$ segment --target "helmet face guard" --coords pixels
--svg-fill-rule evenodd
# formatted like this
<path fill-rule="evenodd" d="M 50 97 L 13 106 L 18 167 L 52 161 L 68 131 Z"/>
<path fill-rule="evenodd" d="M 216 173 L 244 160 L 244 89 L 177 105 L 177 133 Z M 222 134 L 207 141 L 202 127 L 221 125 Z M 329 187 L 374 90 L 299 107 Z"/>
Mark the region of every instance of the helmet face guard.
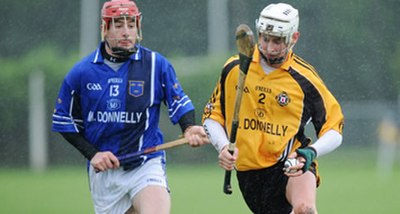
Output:
<path fill-rule="evenodd" d="M 129 0 L 111 0 L 111 1 L 104 3 L 101 13 L 102 23 L 102 30 L 101 35 L 102 41 L 105 41 L 106 45 L 110 48 L 113 54 L 124 57 L 128 56 L 136 52 L 136 46 L 130 49 L 114 46 L 116 47 L 112 47 L 107 40 L 105 33 L 110 30 L 110 26 L 115 27 L 116 22 L 121 22 L 121 19 L 124 24 L 124 29 L 127 30 L 130 28 L 127 26 L 132 24 L 132 19 L 136 29 L 136 42 L 140 42 L 141 38 L 142 38 L 141 33 L 141 14 L 138 8 L 134 2 Z M 112 30 L 117 31 L 114 27 Z"/>
<path fill-rule="evenodd" d="M 261 57 L 270 65 L 274 65 L 283 63 L 286 58 L 287 54 L 289 53 L 290 47 L 286 45 L 284 37 L 273 36 L 266 34 L 259 34 L 259 38 L 263 41 L 264 46 L 260 42 L 258 48 L 259 48 Z M 270 46 L 270 41 L 275 44 L 271 48 Z"/>

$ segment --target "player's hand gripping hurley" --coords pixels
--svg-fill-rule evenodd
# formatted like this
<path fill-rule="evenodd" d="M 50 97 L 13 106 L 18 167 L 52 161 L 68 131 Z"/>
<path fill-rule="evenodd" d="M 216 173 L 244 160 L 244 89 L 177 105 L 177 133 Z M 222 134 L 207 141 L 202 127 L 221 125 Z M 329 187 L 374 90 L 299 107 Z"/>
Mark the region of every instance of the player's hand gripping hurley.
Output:
<path fill-rule="evenodd" d="M 148 154 L 162 150 L 164 150 L 176 147 L 188 143 L 188 140 L 185 138 L 181 138 L 179 139 L 155 146 L 142 150 L 136 152 L 125 154 L 126 155 L 117 156 L 117 158 L 119 161 L 121 165 L 128 162 L 133 159 L 135 159 L 141 156 L 142 155 Z M 101 170 L 95 168 L 96 173 L 102 172 L 101 171 Z"/>
<path fill-rule="evenodd" d="M 252 60 L 254 50 L 255 42 L 254 35 L 251 29 L 245 24 L 242 24 L 237 27 L 236 32 L 236 45 L 239 53 L 240 69 L 235 100 L 233 117 L 230 136 L 229 141 L 230 141 L 228 151 L 233 154 L 235 147 L 237 130 L 239 125 L 239 113 L 244 85 L 249 66 Z M 225 194 L 232 194 L 231 177 L 231 171 L 226 170 L 225 173 L 224 183 L 223 190 Z"/>

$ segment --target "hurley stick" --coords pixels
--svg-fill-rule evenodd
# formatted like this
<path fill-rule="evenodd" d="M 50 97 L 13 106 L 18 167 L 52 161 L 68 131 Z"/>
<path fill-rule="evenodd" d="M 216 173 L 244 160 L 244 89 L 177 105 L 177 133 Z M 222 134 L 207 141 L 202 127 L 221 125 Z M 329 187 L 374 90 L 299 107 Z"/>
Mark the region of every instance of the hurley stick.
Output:
<path fill-rule="evenodd" d="M 251 29 L 245 24 L 242 24 L 237 27 L 236 32 L 236 45 L 239 53 L 240 69 L 236 94 L 234 106 L 234 111 L 229 140 L 230 141 L 228 151 L 233 154 L 235 147 L 237 131 L 239 124 L 239 114 L 242 96 L 245 83 L 246 76 L 251 62 L 254 50 L 255 42 L 254 35 Z M 225 194 L 232 194 L 231 177 L 231 171 L 227 170 L 226 169 L 225 173 L 223 190 Z"/>
<path fill-rule="evenodd" d="M 132 153 L 124 155 L 118 157 L 119 161 L 121 161 L 123 162 L 130 159 L 135 158 L 140 156 L 162 150 L 164 150 L 182 145 L 188 143 L 187 139 L 183 138 L 182 138 L 162 144 L 139 151 Z"/>

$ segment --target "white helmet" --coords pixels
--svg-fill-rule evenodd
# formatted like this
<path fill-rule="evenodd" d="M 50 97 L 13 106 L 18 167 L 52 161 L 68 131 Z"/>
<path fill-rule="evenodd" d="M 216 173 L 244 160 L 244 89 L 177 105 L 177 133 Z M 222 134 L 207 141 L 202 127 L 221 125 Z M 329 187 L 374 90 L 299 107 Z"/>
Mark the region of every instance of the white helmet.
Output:
<path fill-rule="evenodd" d="M 285 41 L 287 45 L 291 44 L 293 33 L 298 32 L 299 21 L 299 17 L 298 10 L 294 8 L 290 5 L 285 3 L 280 3 L 276 4 L 271 4 L 264 8 L 261 12 L 259 17 L 256 21 L 256 29 L 258 33 L 266 34 L 272 36 L 285 37 Z"/>

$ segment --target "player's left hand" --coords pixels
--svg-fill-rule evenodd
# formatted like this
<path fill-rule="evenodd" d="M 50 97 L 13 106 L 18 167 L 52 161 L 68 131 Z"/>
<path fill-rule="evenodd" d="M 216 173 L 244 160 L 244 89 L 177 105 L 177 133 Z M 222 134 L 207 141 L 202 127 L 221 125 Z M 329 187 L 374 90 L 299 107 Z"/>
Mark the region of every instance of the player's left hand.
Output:
<path fill-rule="evenodd" d="M 210 143 L 210 142 L 204 129 L 202 126 L 195 125 L 187 128 L 184 133 L 184 137 L 188 140 L 190 146 L 195 147 Z"/>
<path fill-rule="evenodd" d="M 315 158 L 316 158 L 317 154 L 316 150 L 312 147 L 308 146 L 309 147 L 300 148 L 296 150 L 297 156 L 303 158 L 304 160 L 304 165 L 302 169 L 303 171 L 303 173 L 309 170 L 311 164 Z"/>
<path fill-rule="evenodd" d="M 314 148 L 309 146 L 310 147 L 300 148 L 298 149 L 293 153 L 288 156 L 288 158 L 295 158 L 298 160 L 299 164 L 295 166 L 294 166 L 290 169 L 297 169 L 297 172 L 288 173 L 284 173 L 287 175 L 291 177 L 299 176 L 300 175 L 308 171 L 314 159 L 316 158 L 317 154 Z"/>

